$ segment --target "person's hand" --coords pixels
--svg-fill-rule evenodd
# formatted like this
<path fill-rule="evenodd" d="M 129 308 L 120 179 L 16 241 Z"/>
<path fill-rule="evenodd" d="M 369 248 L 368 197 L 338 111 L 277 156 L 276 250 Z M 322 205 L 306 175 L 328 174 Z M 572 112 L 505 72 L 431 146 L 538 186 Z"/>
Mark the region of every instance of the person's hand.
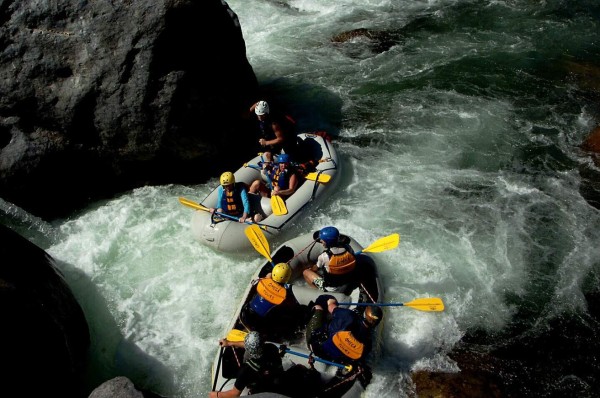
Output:
<path fill-rule="evenodd" d="M 331 295 L 325 294 L 321 294 L 323 295 L 319 295 L 315 303 L 322 308 L 327 308 L 329 304 L 330 301 L 333 300 L 335 301 L 335 297 Z"/>
<path fill-rule="evenodd" d="M 261 146 L 265 146 L 266 144 L 266 140 L 262 138 L 260 140 L 259 138 L 259 143 Z"/>
<path fill-rule="evenodd" d="M 216 209 L 214 208 L 210 208 L 209 210 L 211 214 L 215 214 L 214 213 Z"/>
<path fill-rule="evenodd" d="M 225 347 L 229 346 L 229 341 L 225 338 L 219 340 L 219 344 L 221 347 Z"/>
<path fill-rule="evenodd" d="M 279 195 L 280 191 L 280 189 L 277 185 L 276 187 L 274 187 L 272 191 L 272 195 Z"/>

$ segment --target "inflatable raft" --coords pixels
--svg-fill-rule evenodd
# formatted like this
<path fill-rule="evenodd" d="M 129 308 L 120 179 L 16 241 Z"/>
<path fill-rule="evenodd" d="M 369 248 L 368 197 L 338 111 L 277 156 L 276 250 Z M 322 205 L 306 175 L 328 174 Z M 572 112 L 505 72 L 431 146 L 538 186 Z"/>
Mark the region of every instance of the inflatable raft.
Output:
<path fill-rule="evenodd" d="M 300 215 L 304 215 L 333 191 L 339 180 L 340 165 L 337 152 L 333 145 L 329 141 L 325 133 L 303 133 L 298 135 L 300 150 L 302 157 L 301 161 L 312 160 L 316 167 L 305 178 L 301 178 L 301 184 L 294 194 L 285 200 L 287 214 L 277 215 L 272 211 L 269 198 L 262 198 L 258 195 L 249 195 L 252 201 L 260 201 L 260 206 L 268 216 L 258 224 L 268 237 L 275 236 L 293 221 L 298 220 Z M 207 211 L 202 210 L 194 212 L 191 223 L 191 227 L 194 238 L 200 242 L 217 250 L 227 252 L 250 251 L 252 247 L 244 234 L 244 230 L 247 225 L 232 219 L 226 219 L 213 216 Z M 251 184 L 254 180 L 264 178 L 260 171 L 260 165 L 263 159 L 260 153 L 234 173 L 236 181 Z M 217 186 L 200 204 L 200 208 L 215 208 L 217 204 L 218 193 Z"/>
<path fill-rule="evenodd" d="M 303 309 L 296 312 L 297 320 L 285 319 L 280 322 L 283 329 L 278 328 L 261 331 L 270 343 L 278 345 L 285 353 L 283 357 L 283 365 L 287 375 L 291 374 L 291 385 L 287 386 L 294 392 L 291 396 L 319 396 L 352 398 L 362 396 L 371 378 L 371 372 L 367 363 L 380 354 L 382 323 L 374 330 L 372 350 L 367 361 L 363 361 L 358 365 L 350 366 L 313 357 L 306 345 L 304 329 L 310 315 L 310 308 L 320 294 L 330 294 L 336 297 L 341 307 L 351 308 L 360 313 L 366 308 L 360 304 L 383 301 L 383 289 L 374 260 L 368 253 L 357 254 L 356 277 L 355 282 L 344 292 L 324 292 L 306 285 L 301 272 L 310 264 L 314 264 L 324 248 L 315 238 L 318 232 L 303 235 L 286 242 L 276 249 L 271 259 L 259 268 L 252 278 L 252 282 L 264 277 L 272 270 L 274 264 L 287 262 L 292 269 L 291 285 L 293 293 Z M 213 388 L 217 391 L 226 391 L 232 389 L 245 349 L 228 346 L 218 351 L 213 364 Z M 225 334 L 227 336 L 237 333 L 243 335 L 249 331 L 244 322 L 243 306 L 254 296 L 257 283 L 249 283 L 234 317 Z M 347 236 L 341 235 L 356 253 L 364 249 L 355 240 Z M 314 370 L 310 370 L 309 359 L 314 358 Z M 312 382 L 307 382 L 308 375 L 313 375 Z M 249 390 L 245 389 L 241 395 L 249 395 Z M 350 303 L 345 306 L 340 303 Z"/>

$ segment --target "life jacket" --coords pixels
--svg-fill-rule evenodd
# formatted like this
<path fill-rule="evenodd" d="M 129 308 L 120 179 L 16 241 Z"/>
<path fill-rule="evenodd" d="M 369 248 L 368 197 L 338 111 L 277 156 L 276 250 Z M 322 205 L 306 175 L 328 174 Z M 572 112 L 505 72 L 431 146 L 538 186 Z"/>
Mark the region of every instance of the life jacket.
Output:
<path fill-rule="evenodd" d="M 286 287 L 281 285 L 269 278 L 264 278 L 259 281 L 257 285 L 257 292 L 249 304 L 251 309 L 257 314 L 263 318 L 270 310 L 284 301 L 287 295 L 287 291 Z"/>
<path fill-rule="evenodd" d="M 352 279 L 352 273 L 356 266 L 356 259 L 353 253 L 346 248 L 342 253 L 335 254 L 330 249 L 326 250 L 329 260 L 328 270 L 324 273 L 324 278 L 326 286 L 341 286 L 349 283 Z"/>
<path fill-rule="evenodd" d="M 241 215 L 243 212 L 243 204 L 241 198 L 240 192 L 243 188 L 239 185 L 244 183 L 235 183 L 234 189 L 229 191 L 224 188 L 224 193 L 226 201 L 226 209 L 224 209 L 227 214 L 236 216 L 237 215 Z"/>
<path fill-rule="evenodd" d="M 346 357 L 353 360 L 356 360 L 362 357 L 364 349 L 364 344 L 360 341 L 349 331 L 338 331 L 329 339 L 323 344 L 322 348 L 326 355 L 331 358 L 339 358 Z"/>
<path fill-rule="evenodd" d="M 271 179 L 272 187 L 278 187 L 282 190 L 288 189 L 289 185 L 289 180 L 291 177 L 290 172 L 287 168 L 282 171 L 277 166 L 274 170 L 273 175 Z"/>

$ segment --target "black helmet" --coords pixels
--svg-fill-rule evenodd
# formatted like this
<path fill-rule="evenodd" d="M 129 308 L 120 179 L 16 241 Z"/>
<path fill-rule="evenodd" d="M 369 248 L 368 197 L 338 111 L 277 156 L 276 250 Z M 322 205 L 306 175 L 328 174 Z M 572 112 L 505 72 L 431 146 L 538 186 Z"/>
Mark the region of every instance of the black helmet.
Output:
<path fill-rule="evenodd" d="M 383 317 L 383 312 L 380 306 L 367 306 L 364 312 L 364 318 L 366 322 L 369 326 L 373 328 L 375 327 L 379 324 Z"/>

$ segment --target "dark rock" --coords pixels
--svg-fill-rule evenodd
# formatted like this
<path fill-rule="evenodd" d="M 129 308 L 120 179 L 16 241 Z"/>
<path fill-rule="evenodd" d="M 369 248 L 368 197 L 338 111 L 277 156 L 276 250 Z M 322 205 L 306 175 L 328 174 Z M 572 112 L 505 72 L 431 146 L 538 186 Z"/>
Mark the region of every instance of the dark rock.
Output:
<path fill-rule="evenodd" d="M 439 397 L 448 398 L 477 398 L 481 397 L 496 398 L 502 397 L 501 391 L 495 383 L 491 381 L 489 376 L 481 373 L 466 371 L 468 372 L 450 373 L 436 373 L 432 372 L 418 371 L 411 376 L 416 386 L 416 393 L 419 398 L 435 398 Z"/>
<path fill-rule="evenodd" d="M 142 392 L 137 390 L 132 382 L 128 378 L 120 376 L 107 381 L 102 384 L 92 391 L 88 398 L 143 398 L 144 396 Z"/>
<path fill-rule="evenodd" d="M 0 314 L 2 314 L 2 325 L 0 329 L 0 339 L 3 369 L 0 373 L 0 395 L 8 397 L 17 396 L 43 396 L 79 397 L 84 389 L 83 376 L 87 352 L 90 342 L 88 326 L 82 310 L 62 276 L 55 266 L 52 258 L 41 249 L 0 223 Z"/>
<path fill-rule="evenodd" d="M 135 385 L 127 377 L 119 376 L 105 382 L 92 391 L 88 398 L 164 398 L 151 392 L 136 389 Z"/>
<path fill-rule="evenodd" d="M 68 213 L 93 200 L 146 184 L 181 183 L 199 183 L 248 157 L 248 107 L 256 99 L 258 87 L 255 75 L 246 57 L 245 44 L 238 18 L 223 0 L 147 0 L 114 2 L 69 0 L 42 2 L 24 1 L 0 3 L 0 181 L 0 196 L 32 213 L 42 217 L 55 217 Z"/>

